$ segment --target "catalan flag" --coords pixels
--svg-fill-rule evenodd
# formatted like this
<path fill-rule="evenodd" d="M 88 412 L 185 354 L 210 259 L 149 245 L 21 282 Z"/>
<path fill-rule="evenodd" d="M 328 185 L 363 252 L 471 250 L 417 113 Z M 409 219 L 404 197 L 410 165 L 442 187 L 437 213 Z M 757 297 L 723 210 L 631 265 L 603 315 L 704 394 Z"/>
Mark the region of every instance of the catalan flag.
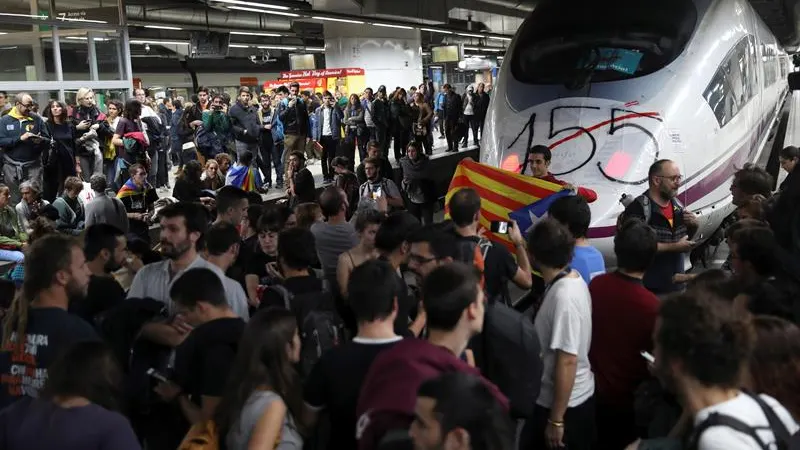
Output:
<path fill-rule="evenodd" d="M 504 245 L 513 255 L 514 247 L 507 235 L 490 233 L 490 221 L 509 221 L 510 214 L 528 207 L 536 202 L 564 189 L 562 186 L 533 177 L 515 173 L 478 163 L 470 159 L 464 159 L 459 164 L 451 181 L 446 197 L 446 206 L 454 193 L 463 188 L 471 188 L 477 191 L 481 198 L 480 225 L 483 230 L 479 230 L 480 233 L 496 243 Z M 449 213 L 446 208 L 446 213 L 449 218 Z"/>
<path fill-rule="evenodd" d="M 241 188 L 242 189 L 247 192 L 252 192 L 261 188 L 262 183 L 259 171 L 253 167 L 235 165 L 229 169 L 226 178 L 226 184 Z"/>

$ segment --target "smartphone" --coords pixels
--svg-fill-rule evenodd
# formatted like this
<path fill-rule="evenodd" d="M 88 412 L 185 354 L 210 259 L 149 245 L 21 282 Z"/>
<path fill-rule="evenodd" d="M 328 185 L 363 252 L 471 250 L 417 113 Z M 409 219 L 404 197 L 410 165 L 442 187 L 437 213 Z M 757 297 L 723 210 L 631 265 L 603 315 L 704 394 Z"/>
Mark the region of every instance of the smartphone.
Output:
<path fill-rule="evenodd" d="M 492 221 L 490 224 L 490 231 L 494 233 L 501 234 L 508 234 L 508 230 L 511 223 L 504 221 Z"/>
<path fill-rule="evenodd" d="M 153 368 L 149 368 L 146 373 L 151 377 L 156 379 L 157 380 L 166 383 L 170 382 L 169 381 L 169 379 L 164 375 L 155 369 Z"/>
<path fill-rule="evenodd" d="M 376 199 L 380 198 L 382 195 L 382 189 L 380 186 L 373 191 L 373 198 Z"/>
<path fill-rule="evenodd" d="M 639 354 L 651 364 L 655 364 L 655 358 L 653 355 L 646 351 L 643 351 Z"/>

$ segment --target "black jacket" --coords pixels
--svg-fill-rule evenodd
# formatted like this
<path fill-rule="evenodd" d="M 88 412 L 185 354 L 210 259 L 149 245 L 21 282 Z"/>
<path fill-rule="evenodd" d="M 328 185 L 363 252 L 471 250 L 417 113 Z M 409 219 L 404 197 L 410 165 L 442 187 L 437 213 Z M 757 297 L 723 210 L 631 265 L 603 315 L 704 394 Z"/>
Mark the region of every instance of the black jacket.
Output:
<path fill-rule="evenodd" d="M 278 114 L 284 128 L 284 134 L 287 135 L 309 136 L 309 115 L 306 104 L 298 97 L 294 107 L 290 108 L 287 103 L 281 102 L 278 106 Z"/>
<path fill-rule="evenodd" d="M 461 96 L 458 95 L 451 91 L 445 98 L 444 107 L 444 115 L 447 120 L 456 120 L 460 119 L 463 113 L 463 105 Z"/>
<path fill-rule="evenodd" d="M 245 106 L 237 102 L 229 109 L 229 116 L 231 120 L 231 124 L 235 140 L 251 144 L 259 142 L 261 127 L 256 106 L 251 105 Z"/>

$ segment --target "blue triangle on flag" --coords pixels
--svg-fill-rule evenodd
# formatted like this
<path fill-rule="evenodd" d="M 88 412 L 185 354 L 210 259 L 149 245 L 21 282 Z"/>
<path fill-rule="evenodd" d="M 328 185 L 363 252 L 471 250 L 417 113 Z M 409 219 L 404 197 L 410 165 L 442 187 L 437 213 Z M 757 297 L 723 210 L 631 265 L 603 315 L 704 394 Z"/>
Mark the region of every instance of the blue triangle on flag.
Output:
<path fill-rule="evenodd" d="M 509 214 L 510 219 L 516 221 L 523 235 L 527 235 L 537 223 L 545 219 L 549 209 L 553 202 L 560 198 L 574 194 L 569 190 L 563 190 L 546 197 L 518 210 L 514 211 Z"/>

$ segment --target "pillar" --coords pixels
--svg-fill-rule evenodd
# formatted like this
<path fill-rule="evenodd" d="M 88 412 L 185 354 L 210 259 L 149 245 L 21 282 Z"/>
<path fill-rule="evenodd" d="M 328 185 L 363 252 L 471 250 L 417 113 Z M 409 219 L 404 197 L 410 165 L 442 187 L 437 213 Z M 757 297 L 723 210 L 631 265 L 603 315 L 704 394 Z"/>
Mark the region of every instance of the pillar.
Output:
<path fill-rule="evenodd" d="M 378 27 L 373 25 L 330 22 L 324 22 L 325 50 L 326 68 L 361 68 L 365 70 L 365 85 L 376 90 L 381 85 L 385 85 L 390 94 L 397 85 L 408 90 L 410 86 L 417 86 L 423 82 L 420 31 L 415 29 L 410 30 L 395 28 Z"/>

